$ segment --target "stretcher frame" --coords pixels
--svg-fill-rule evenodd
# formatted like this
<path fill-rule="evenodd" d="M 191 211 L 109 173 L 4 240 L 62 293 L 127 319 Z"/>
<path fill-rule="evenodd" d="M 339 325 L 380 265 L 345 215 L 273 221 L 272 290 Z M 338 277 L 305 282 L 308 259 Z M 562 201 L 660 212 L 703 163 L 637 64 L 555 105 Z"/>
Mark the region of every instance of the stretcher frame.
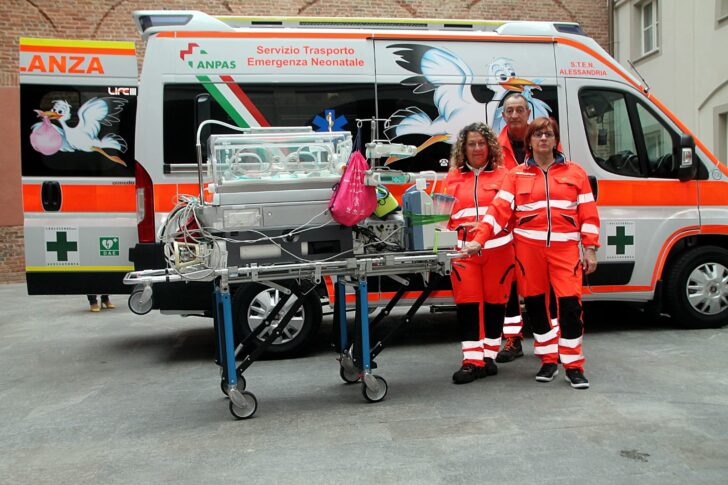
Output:
<path fill-rule="evenodd" d="M 236 419 L 247 419 L 255 414 L 258 405 L 256 396 L 246 389 L 245 372 L 280 335 L 303 304 L 305 295 L 327 276 L 335 277 L 334 292 L 334 348 L 339 353 L 340 377 L 347 383 L 361 382 L 362 395 L 368 402 L 379 402 L 385 398 L 388 388 L 386 379 L 371 372 L 376 367 L 375 358 L 405 325 L 411 323 L 413 316 L 437 286 L 441 278 L 449 275 L 452 269 L 452 260 L 463 255 L 453 250 L 433 251 L 432 250 L 360 255 L 329 261 L 261 265 L 253 264 L 237 267 L 210 269 L 195 281 L 212 281 L 214 286 L 213 316 L 217 347 L 216 363 L 221 367 L 221 390 L 229 399 L 229 410 Z M 283 296 L 252 332 L 235 347 L 230 290 L 230 284 L 260 282 L 282 291 Z M 371 331 L 394 307 L 404 295 L 413 277 L 421 273 L 427 285 L 396 326 L 371 346 Z M 152 284 L 182 282 L 190 280 L 184 273 L 169 268 L 129 272 L 124 279 L 124 284 L 137 286 L 133 294 L 151 296 Z M 395 295 L 373 320 L 369 321 L 367 277 L 388 276 L 401 284 Z M 349 333 L 346 311 L 346 286 L 354 287 L 356 305 L 353 333 Z M 254 340 L 271 325 L 293 295 L 297 297 L 262 343 L 253 344 Z M 295 280 L 300 283 L 293 288 L 288 288 L 275 282 L 283 280 Z M 186 273 L 194 272 L 196 268 L 185 268 Z"/>

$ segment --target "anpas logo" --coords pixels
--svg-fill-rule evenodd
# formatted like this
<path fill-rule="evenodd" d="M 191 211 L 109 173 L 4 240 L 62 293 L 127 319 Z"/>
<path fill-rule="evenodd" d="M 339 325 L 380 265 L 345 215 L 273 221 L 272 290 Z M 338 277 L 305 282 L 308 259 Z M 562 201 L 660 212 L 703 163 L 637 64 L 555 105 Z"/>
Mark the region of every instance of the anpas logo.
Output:
<path fill-rule="evenodd" d="M 191 57 L 196 57 L 195 54 L 203 55 L 207 56 L 207 51 L 200 48 L 199 44 L 193 43 L 189 43 L 186 49 L 180 51 L 180 58 L 188 64 L 192 69 L 208 69 L 212 70 L 223 69 L 234 69 L 238 66 L 235 60 L 205 59 L 194 59 Z"/>

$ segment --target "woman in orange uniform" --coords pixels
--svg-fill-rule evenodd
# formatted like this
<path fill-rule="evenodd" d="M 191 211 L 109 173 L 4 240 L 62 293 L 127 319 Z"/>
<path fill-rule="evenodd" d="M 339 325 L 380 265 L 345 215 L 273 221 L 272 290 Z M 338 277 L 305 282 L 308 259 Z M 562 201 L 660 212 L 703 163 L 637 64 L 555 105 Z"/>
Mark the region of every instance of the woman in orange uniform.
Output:
<path fill-rule="evenodd" d="M 457 384 L 469 383 L 479 378 L 497 374 L 498 369 L 494 361 L 500 346 L 506 303 L 508 299 L 514 272 L 514 252 L 511 234 L 500 230 L 478 255 L 454 261 L 451 277 L 460 331 L 463 356 L 462 367 L 453 374 L 453 381 Z M 450 169 L 444 183 L 446 193 L 457 198 L 448 224 L 450 229 L 459 231 L 460 246 L 471 239 L 478 221 L 482 219 L 499 189 L 507 171 L 502 164 L 502 152 L 496 136 L 488 126 L 482 123 L 474 123 L 462 129 L 452 150 Z"/>
<path fill-rule="evenodd" d="M 566 371 L 566 378 L 573 388 L 584 389 L 589 388 L 589 382 L 584 375 L 584 357 L 582 351 L 583 326 L 581 300 L 582 272 L 591 273 L 596 269 L 596 251 L 599 245 L 599 216 L 587 175 L 581 166 L 568 160 L 556 149 L 560 141 L 558 126 L 554 120 L 543 117 L 533 121 L 526 132 L 527 158 L 525 163 L 509 171 L 499 192 L 473 238 L 462 250 L 467 254 L 476 254 L 484 244 L 500 233 L 500 228 L 511 220 L 511 216 L 515 213 L 514 233 L 519 294 L 523 296 L 533 330 L 535 342 L 534 353 L 541 358 L 542 366 L 536 376 L 538 382 L 550 382 L 558 373 L 559 359 Z M 548 316 L 547 305 L 550 284 L 557 297 L 559 327 L 553 326 Z M 584 251 L 580 255 L 580 243 Z"/>

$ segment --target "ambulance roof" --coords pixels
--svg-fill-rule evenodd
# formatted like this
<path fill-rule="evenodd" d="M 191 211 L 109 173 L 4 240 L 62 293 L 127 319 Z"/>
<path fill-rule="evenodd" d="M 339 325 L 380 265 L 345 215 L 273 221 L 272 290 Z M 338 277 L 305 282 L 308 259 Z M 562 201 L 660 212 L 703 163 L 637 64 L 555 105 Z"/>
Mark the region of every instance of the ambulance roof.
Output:
<path fill-rule="evenodd" d="M 491 32 L 497 35 L 543 36 L 574 35 L 585 35 L 578 23 L 570 22 L 517 21 L 495 20 L 441 19 L 386 18 L 274 17 L 250 16 L 212 16 L 199 11 L 147 10 L 133 12 L 135 24 L 144 38 L 155 33 L 167 31 L 198 31 L 233 32 L 250 29 L 284 28 L 309 29 L 314 28 L 363 30 L 409 30 L 461 32 Z"/>

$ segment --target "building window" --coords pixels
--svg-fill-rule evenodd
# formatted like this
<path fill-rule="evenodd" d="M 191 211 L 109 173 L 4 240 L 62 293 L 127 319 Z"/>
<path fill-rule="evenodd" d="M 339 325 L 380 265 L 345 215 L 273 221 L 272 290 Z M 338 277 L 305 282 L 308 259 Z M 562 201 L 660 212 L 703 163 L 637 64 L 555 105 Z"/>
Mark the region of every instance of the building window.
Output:
<path fill-rule="evenodd" d="M 658 5 L 657 0 L 651 0 L 641 4 L 640 7 L 642 50 L 641 54 L 646 55 L 658 49 L 659 45 Z"/>

